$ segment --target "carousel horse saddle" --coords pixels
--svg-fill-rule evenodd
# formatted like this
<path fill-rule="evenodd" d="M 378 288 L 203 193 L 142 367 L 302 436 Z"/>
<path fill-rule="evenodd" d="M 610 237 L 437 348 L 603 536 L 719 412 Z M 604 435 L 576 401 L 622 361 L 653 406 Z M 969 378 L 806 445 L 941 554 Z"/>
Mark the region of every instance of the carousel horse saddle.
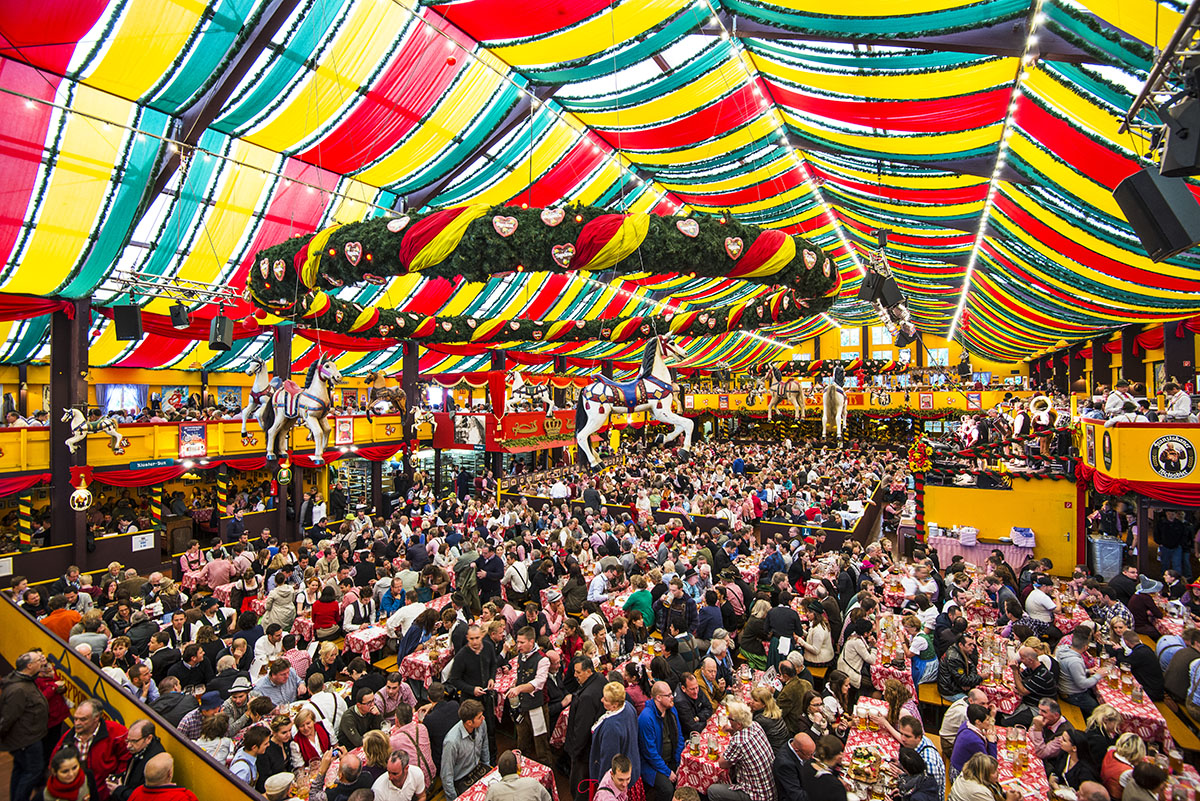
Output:
<path fill-rule="evenodd" d="M 294 398 L 303 392 L 303 388 L 290 379 L 283 382 L 281 388 L 287 395 Z"/>

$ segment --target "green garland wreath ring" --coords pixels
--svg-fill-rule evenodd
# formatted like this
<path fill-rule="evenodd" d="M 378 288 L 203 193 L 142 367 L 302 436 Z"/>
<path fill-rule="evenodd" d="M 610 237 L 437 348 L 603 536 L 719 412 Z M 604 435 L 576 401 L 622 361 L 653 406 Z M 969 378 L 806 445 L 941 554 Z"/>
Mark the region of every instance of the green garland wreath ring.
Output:
<path fill-rule="evenodd" d="M 829 256 L 812 242 L 777 231 L 744 224 L 727 217 L 666 217 L 648 214 L 612 214 L 595 207 L 527 208 L 476 205 L 392 218 L 379 218 L 333 227 L 314 234 L 293 238 L 257 253 L 244 294 L 261 316 L 274 315 L 304 326 L 353 336 L 455 342 L 627 340 L 665 332 L 690 336 L 711 335 L 801 320 L 829 309 L 836 297 L 840 277 Z M 492 276 L 513 271 L 642 273 L 647 271 L 742 279 L 773 288 L 773 292 L 729 305 L 662 316 L 630 316 L 589 321 L 546 321 L 426 315 L 352 303 L 329 295 L 330 290 L 362 283 L 383 284 L 391 277 L 413 273 L 482 282 Z"/>

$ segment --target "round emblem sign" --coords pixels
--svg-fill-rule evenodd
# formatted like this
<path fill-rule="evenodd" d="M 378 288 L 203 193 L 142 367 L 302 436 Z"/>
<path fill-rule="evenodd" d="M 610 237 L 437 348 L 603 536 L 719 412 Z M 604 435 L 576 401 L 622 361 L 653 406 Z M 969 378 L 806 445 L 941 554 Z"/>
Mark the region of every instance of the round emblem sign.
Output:
<path fill-rule="evenodd" d="M 1150 447 L 1149 458 L 1152 469 L 1159 475 L 1168 479 L 1181 479 L 1193 472 L 1196 462 L 1196 453 L 1193 444 L 1182 436 L 1168 435 L 1156 439 Z"/>

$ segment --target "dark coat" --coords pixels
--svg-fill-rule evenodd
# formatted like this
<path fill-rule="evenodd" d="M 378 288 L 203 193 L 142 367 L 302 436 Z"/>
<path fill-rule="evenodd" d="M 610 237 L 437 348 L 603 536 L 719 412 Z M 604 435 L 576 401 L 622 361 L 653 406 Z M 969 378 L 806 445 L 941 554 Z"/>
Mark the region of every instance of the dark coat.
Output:
<path fill-rule="evenodd" d="M 576 693 L 572 701 L 564 747 L 565 753 L 573 759 L 586 759 L 591 744 L 592 728 L 603 712 L 602 700 L 605 678 L 600 672 L 594 672 Z"/>
<path fill-rule="evenodd" d="M 44 738 L 48 731 L 49 705 L 46 697 L 37 686 L 35 677 L 14 671 L 5 677 L 0 686 L 0 750 L 13 751 L 27 746 Z"/>
<path fill-rule="evenodd" d="M 110 795 L 110 801 L 126 801 L 133 790 L 145 784 L 144 773 L 145 765 L 151 757 L 164 752 L 164 748 L 156 735 L 150 743 L 140 753 L 132 754 L 121 783 Z"/>
<path fill-rule="evenodd" d="M 793 750 L 788 742 L 774 752 L 776 757 L 772 766 L 778 797 L 790 801 L 807 801 L 807 794 L 804 788 L 802 775 L 805 764 Z"/>
<path fill-rule="evenodd" d="M 711 702 L 703 692 L 699 692 L 695 701 L 683 691 L 682 687 L 675 692 L 675 707 L 683 733 L 684 737 L 689 737 L 694 732 L 702 731 L 714 711 Z"/>
<path fill-rule="evenodd" d="M 181 692 L 164 693 L 150 705 L 152 709 L 174 726 L 178 726 L 180 722 L 187 713 L 198 708 L 199 704 L 195 697 Z"/>

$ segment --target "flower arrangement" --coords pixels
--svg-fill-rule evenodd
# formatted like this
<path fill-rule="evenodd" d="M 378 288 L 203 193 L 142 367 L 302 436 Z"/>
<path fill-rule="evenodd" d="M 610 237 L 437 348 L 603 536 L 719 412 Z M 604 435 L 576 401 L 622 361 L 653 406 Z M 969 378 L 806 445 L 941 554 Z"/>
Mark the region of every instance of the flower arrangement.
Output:
<path fill-rule="evenodd" d="M 910 447 L 908 454 L 908 467 L 911 473 L 923 473 L 930 469 L 932 465 L 931 459 L 932 449 L 925 441 L 918 441 Z"/>

